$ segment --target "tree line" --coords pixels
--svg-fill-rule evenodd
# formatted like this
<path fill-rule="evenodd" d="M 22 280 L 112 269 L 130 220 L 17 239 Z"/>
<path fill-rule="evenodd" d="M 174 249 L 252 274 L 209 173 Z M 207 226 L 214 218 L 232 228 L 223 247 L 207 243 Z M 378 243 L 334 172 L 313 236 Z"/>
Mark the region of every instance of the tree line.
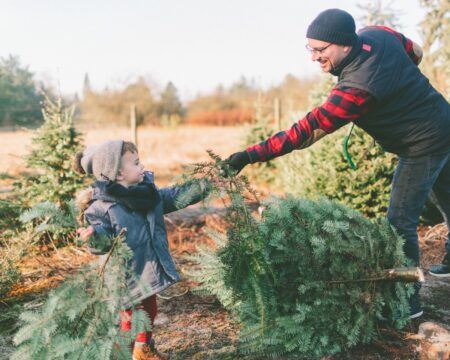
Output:
<path fill-rule="evenodd" d="M 64 99 L 67 105 L 76 105 L 75 120 L 79 122 L 116 124 L 123 125 L 128 123 L 131 103 L 137 106 L 137 124 L 162 125 L 175 125 L 181 123 L 196 125 L 232 125 L 255 121 L 260 111 L 264 112 L 264 104 L 271 108 L 275 97 L 282 100 L 289 113 L 307 109 L 309 92 L 319 80 L 315 78 L 304 79 L 288 74 L 280 83 L 263 90 L 252 80 L 242 77 L 228 87 L 219 84 L 211 93 L 197 95 L 194 99 L 183 104 L 179 97 L 178 90 L 172 82 L 167 83 L 162 91 L 156 91 L 155 86 L 141 76 L 119 89 L 106 88 L 98 92 L 92 89 L 88 75 L 86 73 L 82 95 Z M 18 57 L 11 55 L 0 59 L 0 127 L 22 126 L 33 127 L 42 123 L 43 117 L 40 109 L 44 94 L 51 97 L 55 91 L 49 86 L 36 80 L 34 75 L 26 65 L 21 64 Z M 421 5 L 427 12 L 420 25 L 424 54 L 424 58 L 420 66 L 433 85 L 448 98 L 450 92 L 449 79 L 450 59 L 448 55 L 449 43 L 449 22 L 445 20 L 450 10 L 449 2 L 437 0 L 420 0 Z M 381 1 L 375 2 L 360 7 L 369 15 L 363 22 L 374 24 L 380 22 L 376 15 L 383 14 L 389 17 L 389 12 L 383 11 Z M 394 19 L 382 17 L 382 22 L 396 24 Z"/>
<path fill-rule="evenodd" d="M 314 85 L 316 79 L 300 79 L 288 73 L 280 84 L 274 85 L 263 91 L 254 81 L 243 77 L 227 87 L 219 85 L 208 94 L 199 94 L 191 100 L 184 103 L 180 100 L 178 90 L 172 82 L 168 82 L 162 91 L 157 91 L 154 85 L 141 76 L 118 89 L 105 88 L 99 91 L 92 88 L 89 75 L 85 74 L 82 96 L 67 97 L 63 98 L 66 105 L 75 105 L 75 122 L 88 123 L 124 125 L 129 123 L 130 105 L 135 105 L 137 109 L 137 124 L 156 125 L 176 125 L 182 123 L 194 125 L 233 125 L 252 122 L 255 116 L 255 107 L 263 100 L 270 103 L 274 98 L 287 99 L 290 109 L 304 109 L 307 105 L 309 89 Z M 41 124 L 43 120 L 41 106 L 44 96 L 55 97 L 55 91 L 50 87 L 36 81 L 34 75 L 26 65 L 22 65 L 17 56 L 10 56 L 6 58 L 0 58 L 0 127 L 22 126 L 31 127 Z"/>

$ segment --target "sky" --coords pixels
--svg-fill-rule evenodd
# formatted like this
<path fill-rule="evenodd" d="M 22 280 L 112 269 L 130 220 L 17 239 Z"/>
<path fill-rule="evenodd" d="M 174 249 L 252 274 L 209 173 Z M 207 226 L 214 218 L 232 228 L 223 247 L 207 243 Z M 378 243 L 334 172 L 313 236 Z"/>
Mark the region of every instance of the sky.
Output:
<path fill-rule="evenodd" d="M 117 88 L 143 75 L 158 91 L 169 81 L 173 81 L 183 100 L 188 100 L 201 93 L 212 91 L 219 83 L 227 86 L 236 81 L 242 76 L 253 79 L 262 88 L 279 83 L 288 72 L 299 77 L 312 76 L 320 72 L 318 65 L 313 63 L 304 47 L 307 25 L 324 9 L 337 7 L 350 12 L 357 21 L 357 28 L 363 12 L 357 5 L 368 1 L 339 0 L 302 0 L 158 0 L 79 0 L 75 1 L 59 0 L 0 0 L 0 57 L 18 55 L 23 65 L 27 65 L 37 78 L 53 84 L 64 95 L 81 94 L 84 76 L 88 72 L 92 89 Z M 418 25 L 425 13 L 417 0 L 392 0 L 382 2 L 398 11 L 402 32 L 420 44 Z"/>

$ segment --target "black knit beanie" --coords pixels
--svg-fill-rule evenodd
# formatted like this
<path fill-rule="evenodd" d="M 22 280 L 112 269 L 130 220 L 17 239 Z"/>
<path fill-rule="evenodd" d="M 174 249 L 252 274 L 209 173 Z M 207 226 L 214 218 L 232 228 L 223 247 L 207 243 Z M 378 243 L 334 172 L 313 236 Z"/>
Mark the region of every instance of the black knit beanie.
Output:
<path fill-rule="evenodd" d="M 307 30 L 307 38 L 324 41 L 341 45 L 354 45 L 356 42 L 358 37 L 355 31 L 356 30 L 354 18 L 348 12 L 338 9 L 329 9 L 320 13 L 309 26 Z"/>

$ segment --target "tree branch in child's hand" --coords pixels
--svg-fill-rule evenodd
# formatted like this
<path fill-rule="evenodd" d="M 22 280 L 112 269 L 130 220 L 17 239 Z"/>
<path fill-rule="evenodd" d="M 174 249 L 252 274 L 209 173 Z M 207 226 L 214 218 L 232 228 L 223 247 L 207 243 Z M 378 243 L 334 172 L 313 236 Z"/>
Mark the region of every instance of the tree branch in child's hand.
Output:
<path fill-rule="evenodd" d="M 94 229 L 92 226 L 88 226 L 87 228 L 83 227 L 77 229 L 77 233 L 83 242 L 87 242 L 92 235 L 93 235 L 95 230 Z"/>

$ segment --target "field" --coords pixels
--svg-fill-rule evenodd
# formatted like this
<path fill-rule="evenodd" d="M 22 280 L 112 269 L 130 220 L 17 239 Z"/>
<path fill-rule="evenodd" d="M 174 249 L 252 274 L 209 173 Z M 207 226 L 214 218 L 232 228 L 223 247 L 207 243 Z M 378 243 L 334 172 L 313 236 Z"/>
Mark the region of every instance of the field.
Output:
<path fill-rule="evenodd" d="M 194 162 L 207 160 L 208 156 L 205 150 L 210 149 L 222 157 L 229 156 L 232 152 L 241 150 L 242 144 L 242 138 L 245 132 L 245 127 L 180 126 L 171 128 L 151 127 L 144 127 L 138 128 L 138 146 L 140 153 L 140 159 L 147 169 L 155 172 L 157 181 L 168 182 L 181 171 L 181 167 Z M 26 131 L 0 133 L 0 139 L 2 146 L 0 150 L 0 173 L 17 174 L 25 170 L 24 163 L 22 157 L 28 152 L 31 145 L 31 133 Z M 128 127 L 112 127 L 108 129 L 104 129 L 97 127 L 92 129 L 85 126 L 79 129 L 84 135 L 86 145 L 94 144 L 105 140 L 118 139 L 131 140 L 131 133 Z"/>
<path fill-rule="evenodd" d="M 157 321 L 156 338 L 162 350 L 172 352 L 174 359 L 209 359 L 232 358 L 237 338 L 238 325 L 213 297 L 200 297 L 189 291 L 195 284 L 185 279 L 159 298 L 160 315 Z M 176 128 L 143 127 L 139 129 L 138 144 L 141 159 L 146 168 L 155 172 L 157 185 L 163 186 L 172 182 L 175 177 L 181 173 L 184 165 L 208 159 L 206 148 L 224 157 L 242 148 L 242 141 L 246 127 L 195 127 L 181 126 Z M 26 275 L 15 289 L 15 295 L 31 307 L 42 299 L 48 289 L 58 284 L 66 274 L 73 272 L 80 264 L 90 261 L 94 258 L 82 250 L 71 248 L 55 253 L 44 249 L 33 258 L 25 259 L 20 268 Z M 196 244 L 210 242 L 204 231 L 206 226 L 223 232 L 226 226 L 221 216 L 223 212 L 220 208 L 212 206 L 205 212 L 195 207 L 167 216 L 169 242 L 181 274 L 187 274 L 193 265 L 185 258 L 185 254 L 195 251 Z M 411 338 L 417 330 L 419 322 L 414 322 L 404 331 L 384 333 L 383 340 L 368 346 L 361 346 L 346 354 L 342 354 L 326 359 L 403 359 L 418 358 L 417 348 L 419 342 Z M 30 145 L 30 133 L 22 131 L 0 133 L 0 140 L 3 145 L 0 150 L 0 174 L 7 174 L 13 177 L 27 170 L 21 157 L 28 151 Z M 433 321 L 447 327 L 450 319 L 450 311 L 447 299 L 450 295 L 448 283 L 428 278 L 424 287 L 425 307 L 426 315 L 419 321 Z M 439 260 L 444 241 L 445 227 L 441 225 L 434 228 L 420 228 L 424 270 Z M 83 133 L 87 145 L 110 139 L 130 139 L 129 128 L 91 129 L 85 127 L 80 129 Z M 11 348 L 11 317 L 0 316 L 0 359 L 6 358 Z M 11 179 L 0 180 L 0 189 L 5 193 L 11 186 Z M 9 304 L 5 304 L 6 309 L 15 309 Z"/>

